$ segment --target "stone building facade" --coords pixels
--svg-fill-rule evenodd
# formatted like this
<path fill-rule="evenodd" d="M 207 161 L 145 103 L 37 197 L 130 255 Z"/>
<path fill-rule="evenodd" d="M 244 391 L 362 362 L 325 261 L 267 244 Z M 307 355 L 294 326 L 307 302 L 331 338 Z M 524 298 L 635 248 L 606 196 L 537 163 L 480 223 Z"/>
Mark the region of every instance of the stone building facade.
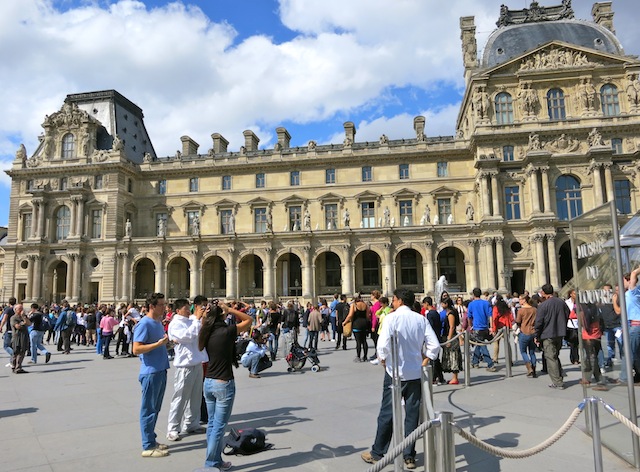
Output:
<path fill-rule="evenodd" d="M 558 7 L 542 8 L 534 1 L 529 9 L 517 11 L 502 7 L 496 29 L 489 38 L 482 57 L 478 57 L 473 16 L 460 19 L 466 87 L 454 137 L 428 137 L 424 116 L 414 118 L 414 130 L 405 139 L 391 140 L 384 135 L 376 142 L 358 142 L 354 123 L 344 123 L 344 142 L 291 147 L 291 137 L 285 128 L 277 128 L 277 142 L 272 149 L 260 149 L 258 135 L 244 130 L 244 146 L 233 152 L 222 135 L 213 132 L 211 148 L 202 153 L 194 139 L 183 135 L 181 149 L 172 156 L 157 156 L 145 128 L 141 109 L 114 90 L 68 95 L 61 109 L 45 118 L 39 146 L 30 157 L 22 145 L 9 171 L 12 183 L 8 234 L 0 246 L 0 266 L 4 300 L 12 294 L 27 301 L 59 300 L 116 302 L 142 298 L 156 290 L 172 298 L 200 294 L 225 298 L 296 298 L 310 300 L 337 292 L 350 294 L 378 289 L 388 294 L 399 285 L 428 293 L 440 275 L 446 275 L 451 292 L 467 292 L 476 286 L 489 290 L 531 290 L 549 281 L 559 287 L 572 277 L 568 219 L 615 199 L 622 222 L 638 210 L 640 127 L 640 60 L 625 53 L 614 33 L 612 2 L 595 3 L 592 21 L 574 20 L 570 0 Z M 607 237 L 606 227 L 583 235 L 584 243 Z"/>

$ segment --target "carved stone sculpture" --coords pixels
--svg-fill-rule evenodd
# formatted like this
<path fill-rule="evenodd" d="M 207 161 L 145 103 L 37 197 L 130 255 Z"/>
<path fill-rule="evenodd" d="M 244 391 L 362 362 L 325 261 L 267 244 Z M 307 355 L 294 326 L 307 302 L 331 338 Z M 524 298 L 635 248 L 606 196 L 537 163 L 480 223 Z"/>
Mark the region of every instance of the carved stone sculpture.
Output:
<path fill-rule="evenodd" d="M 470 222 L 474 220 L 474 208 L 471 202 L 468 202 L 467 206 L 465 210 L 465 214 L 466 216 L 467 222 Z"/>
<path fill-rule="evenodd" d="M 454 219 L 452 214 L 449 214 L 447 218 L 447 224 L 452 225 L 450 224 L 454 224 Z"/>
<path fill-rule="evenodd" d="M 629 101 L 631 108 L 638 108 L 640 105 L 640 82 L 637 74 L 630 74 L 627 78 L 628 83 L 627 84 L 626 91 Z"/>
<path fill-rule="evenodd" d="M 584 112 L 593 112 L 595 108 L 596 91 L 589 78 L 584 78 L 581 83 L 578 89 L 578 96 L 580 103 L 582 107 Z"/>
<path fill-rule="evenodd" d="M 115 151 L 120 151 L 122 150 L 124 146 L 121 140 L 117 134 L 113 139 L 112 146 L 112 150 Z"/>
<path fill-rule="evenodd" d="M 383 214 L 384 220 L 384 226 L 390 226 L 391 222 L 390 221 L 390 211 L 388 207 L 385 207 Z"/>
<path fill-rule="evenodd" d="M 537 93 L 531 88 L 531 84 L 527 83 L 523 83 L 520 90 L 518 94 L 518 99 L 520 99 L 523 112 L 525 117 L 531 117 L 536 115 L 538 109 L 539 103 L 539 99 Z"/>
<path fill-rule="evenodd" d="M 306 209 L 304 214 L 303 225 L 305 231 L 311 231 L 311 215 L 308 209 Z"/>
<path fill-rule="evenodd" d="M 132 235 L 132 224 L 130 220 L 128 219 L 127 218 L 125 225 L 125 237 L 126 237 L 130 238 Z"/>
<path fill-rule="evenodd" d="M 590 148 L 595 147 L 604 147 L 605 145 L 604 141 L 600 133 L 597 128 L 593 128 L 591 132 L 589 133 L 588 138 L 588 143 Z"/>
<path fill-rule="evenodd" d="M 273 225 L 271 209 L 270 208 L 267 210 L 266 219 L 266 230 L 269 232 L 273 232 Z"/>
<path fill-rule="evenodd" d="M 475 115 L 478 120 L 483 120 L 488 118 L 489 106 L 489 99 L 488 94 L 484 86 L 480 86 L 475 89 L 472 99 Z"/>
<path fill-rule="evenodd" d="M 25 162 L 27 158 L 27 152 L 25 146 L 21 143 L 17 151 L 16 150 L 15 159 L 18 161 Z"/>
<path fill-rule="evenodd" d="M 350 227 L 350 215 L 348 209 L 345 209 L 343 213 L 343 224 L 346 228 Z"/>
<path fill-rule="evenodd" d="M 158 221 L 157 236 L 162 238 L 166 237 L 166 221 L 164 218 L 160 218 Z"/>
<path fill-rule="evenodd" d="M 539 139 L 539 135 L 535 134 L 536 133 L 532 133 L 529 135 L 529 139 L 528 150 L 534 151 L 542 149 L 541 148 L 541 144 Z"/>
<path fill-rule="evenodd" d="M 192 223 L 191 234 L 194 236 L 199 236 L 200 234 L 200 221 L 198 216 L 197 215 L 193 218 Z"/>
<path fill-rule="evenodd" d="M 379 139 L 379 143 L 380 145 L 384 145 L 388 144 L 389 141 L 387 136 L 384 134 L 382 134 Z"/>

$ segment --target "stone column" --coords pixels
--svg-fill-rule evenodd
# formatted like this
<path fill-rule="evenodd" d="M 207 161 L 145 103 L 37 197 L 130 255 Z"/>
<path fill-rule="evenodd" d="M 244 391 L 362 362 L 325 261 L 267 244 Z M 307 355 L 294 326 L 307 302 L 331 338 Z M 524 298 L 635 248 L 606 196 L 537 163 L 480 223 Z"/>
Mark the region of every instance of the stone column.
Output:
<path fill-rule="evenodd" d="M 77 225 L 76 221 L 77 213 L 77 207 L 76 209 L 77 203 L 74 197 L 71 199 L 70 220 L 69 237 L 74 237 L 76 234 L 76 229 Z"/>
<path fill-rule="evenodd" d="M 84 200 L 82 196 L 76 197 L 77 205 L 77 210 L 76 219 L 77 217 L 76 235 L 81 238 L 84 234 Z"/>
<path fill-rule="evenodd" d="M 273 254 L 273 249 L 270 247 L 265 248 L 266 258 L 266 262 L 263 268 L 263 297 L 267 299 L 275 299 L 275 294 L 274 285 L 276 268 L 274 267 Z"/>
<path fill-rule="evenodd" d="M 543 167 L 539 170 L 541 171 L 543 191 L 543 195 L 544 211 L 547 212 L 553 212 L 551 205 L 550 191 L 549 180 L 549 167 Z"/>
<path fill-rule="evenodd" d="M 350 245 L 343 245 L 343 252 L 345 256 L 344 261 L 342 265 L 342 291 L 345 295 L 350 296 L 353 294 L 353 264 L 351 258 L 350 249 L 351 249 Z"/>
<path fill-rule="evenodd" d="M 486 289 L 492 290 L 496 288 L 496 283 L 495 264 L 493 250 L 493 238 L 484 238 L 481 243 L 484 248 L 485 263 L 487 276 L 487 284 Z"/>
<path fill-rule="evenodd" d="M 65 292 L 65 299 L 70 300 L 72 297 L 73 275 L 75 267 L 75 259 L 79 256 L 76 254 L 69 254 L 70 261 L 71 263 L 67 265 L 67 270 Z"/>
<path fill-rule="evenodd" d="M 27 281 L 25 293 L 26 299 L 30 301 L 33 299 L 34 287 L 33 279 L 34 277 L 35 255 L 28 255 L 27 258 L 28 262 L 27 273 Z"/>
<path fill-rule="evenodd" d="M 489 176 L 485 173 L 481 173 L 481 187 L 483 207 L 483 216 L 491 216 L 491 209 L 489 195 Z"/>
<path fill-rule="evenodd" d="M 493 173 L 491 176 L 492 201 L 493 205 L 493 216 L 501 217 L 500 204 L 500 199 L 498 181 L 498 173 Z"/>
<path fill-rule="evenodd" d="M 155 272 L 155 293 L 163 293 L 168 299 L 170 295 L 166 293 L 164 285 L 164 269 L 163 252 L 159 251 L 156 253 L 157 257 L 157 264 Z"/>
<path fill-rule="evenodd" d="M 504 250 L 503 246 L 504 242 L 504 237 L 500 236 L 495 238 L 496 250 L 496 262 L 499 274 L 500 274 L 498 282 L 498 290 L 502 292 L 507 292 L 506 282 L 505 271 L 506 270 L 504 258 Z"/>
<path fill-rule="evenodd" d="M 192 262 L 190 262 L 189 297 L 193 298 L 197 295 L 202 294 L 199 287 L 199 269 L 197 266 L 198 262 L 197 251 L 192 251 Z"/>
<path fill-rule="evenodd" d="M 36 238 L 38 234 L 38 229 L 40 218 L 40 213 L 42 212 L 41 205 L 41 199 L 33 199 L 33 208 L 31 226 L 31 231 L 29 235 L 24 235 L 25 240 L 26 238 L 32 239 Z"/>
<path fill-rule="evenodd" d="M 82 270 L 81 269 L 82 261 L 83 257 L 78 254 L 74 260 L 74 280 L 72 288 L 72 297 L 75 302 L 79 301 L 81 292 L 81 286 L 82 282 L 81 275 Z"/>
<path fill-rule="evenodd" d="M 389 292 L 385 294 L 387 297 L 394 292 L 396 279 L 395 278 L 395 272 L 394 270 L 395 262 L 393 259 L 393 245 L 390 243 L 385 243 L 384 247 L 385 251 L 386 264 L 385 267 L 385 280 L 381 281 L 386 284 L 382 286 Z M 388 277 L 388 284 L 385 283 Z"/>
<path fill-rule="evenodd" d="M 593 168 L 593 173 L 595 200 L 595 205 L 598 206 L 604 203 L 603 197 L 602 180 L 601 168 L 602 167 L 598 166 Z"/>
<path fill-rule="evenodd" d="M 227 289 L 226 294 L 226 298 L 230 299 L 237 298 L 239 295 L 237 291 L 238 277 L 238 269 L 236 259 L 237 259 L 235 250 L 232 246 L 227 249 L 229 258 L 229 262 L 226 268 L 226 285 Z"/>
<path fill-rule="evenodd" d="M 466 291 L 468 292 L 474 288 L 480 286 L 478 282 L 477 272 L 477 262 L 476 247 L 477 239 L 470 239 L 466 241 L 469 248 L 469 272 L 466 277 L 469 284 Z"/>
<path fill-rule="evenodd" d="M 303 246 L 304 257 L 302 271 L 303 271 L 302 276 L 302 298 L 309 299 L 313 298 L 315 291 L 313 285 L 313 270 L 312 261 L 311 246 Z"/>
<path fill-rule="evenodd" d="M 121 298 L 124 301 L 128 301 L 133 299 L 130 294 L 131 280 L 131 261 L 128 252 L 120 253 L 122 260 L 122 272 L 121 279 L 122 281 Z"/>
<path fill-rule="evenodd" d="M 433 291 L 435 283 L 434 278 L 434 268 L 433 245 L 433 241 L 425 241 L 426 256 L 426 260 L 423 264 L 424 284 L 425 288 L 424 289 L 425 295 Z"/>
<path fill-rule="evenodd" d="M 533 241 L 535 245 L 536 251 L 536 264 L 535 271 L 537 275 L 538 279 L 538 286 L 540 287 L 546 283 L 548 279 L 547 277 L 545 260 L 544 245 L 543 243 L 544 239 L 544 235 L 539 234 L 532 237 Z"/>
<path fill-rule="evenodd" d="M 535 213 L 540 213 L 540 208 L 539 187 L 537 175 L 537 169 L 531 167 L 527 172 L 531 185 L 532 213 L 537 214 Z"/>
<path fill-rule="evenodd" d="M 44 298 L 42 293 L 42 285 L 41 283 L 43 275 L 42 272 L 42 266 L 43 256 L 37 254 L 34 258 L 33 281 L 33 286 L 32 299 L 37 301 Z"/>
<path fill-rule="evenodd" d="M 614 184 L 611 169 L 612 163 L 608 162 L 603 164 L 605 176 L 606 191 L 607 197 L 607 201 L 611 201 L 615 200 L 615 195 Z"/>
<path fill-rule="evenodd" d="M 550 282 L 554 287 L 555 289 L 559 289 L 560 285 L 558 269 L 558 256 L 556 250 L 555 237 L 557 236 L 554 234 L 547 234 L 547 245 L 549 265 L 550 278 Z"/>
<path fill-rule="evenodd" d="M 36 237 L 40 239 L 44 238 L 45 232 L 45 204 L 43 200 L 40 200 L 38 207 L 38 217 Z"/>

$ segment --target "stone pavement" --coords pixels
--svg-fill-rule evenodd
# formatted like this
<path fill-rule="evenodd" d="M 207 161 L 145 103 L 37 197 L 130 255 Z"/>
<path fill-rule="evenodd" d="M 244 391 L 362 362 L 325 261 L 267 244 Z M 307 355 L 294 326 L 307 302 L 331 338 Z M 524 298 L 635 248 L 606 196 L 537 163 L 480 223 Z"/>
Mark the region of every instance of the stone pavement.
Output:
<path fill-rule="evenodd" d="M 190 472 L 203 466 L 206 440 L 205 434 L 189 436 L 170 445 L 171 455 L 165 458 L 142 458 L 138 417 L 139 405 L 138 358 L 104 360 L 91 349 L 79 346 L 68 356 L 54 353 L 50 364 L 24 365 L 30 374 L 14 375 L 8 368 L 0 367 L 0 433 L 3 439 L 0 468 L 4 472 L 131 471 Z M 368 466 L 360 458 L 360 453 L 369 449 L 374 437 L 383 376 L 383 367 L 353 362 L 354 352 L 352 340 L 349 351 L 334 351 L 332 343 L 320 342 L 321 371 L 313 374 L 307 365 L 301 372 L 287 373 L 285 360 L 279 360 L 259 379 L 249 379 L 247 369 L 236 370 L 237 396 L 230 424 L 237 427 L 258 427 L 264 429 L 274 449 L 254 455 L 241 457 L 230 456 L 235 471 L 257 472 L 277 470 L 350 472 L 366 470 Z M 514 366 L 514 377 L 505 380 L 503 367 L 493 374 L 481 369 L 472 369 L 473 385 L 466 389 L 461 385 L 435 387 L 435 410 L 451 411 L 463 428 L 496 446 L 526 449 L 548 438 L 562 425 L 582 398 L 582 389 L 577 383 L 580 374 L 576 367 L 567 365 L 567 351 L 563 350 L 569 388 L 562 391 L 548 389 L 548 376 L 532 379 L 526 378 L 524 366 Z M 573 428 L 557 443 L 538 455 L 524 460 L 500 459 L 478 449 L 456 436 L 456 466 L 458 471 L 538 471 L 594 470 L 591 438 L 580 430 L 585 424 L 584 413 Z M 165 442 L 168 407 L 172 392 L 172 368 L 157 431 L 160 442 Z M 634 470 L 605 448 L 603 452 L 604 469 L 611 472 Z M 418 441 L 418 466 L 422 465 L 422 441 Z M 8 361 L 3 351 L 0 362 L 3 366 Z"/>

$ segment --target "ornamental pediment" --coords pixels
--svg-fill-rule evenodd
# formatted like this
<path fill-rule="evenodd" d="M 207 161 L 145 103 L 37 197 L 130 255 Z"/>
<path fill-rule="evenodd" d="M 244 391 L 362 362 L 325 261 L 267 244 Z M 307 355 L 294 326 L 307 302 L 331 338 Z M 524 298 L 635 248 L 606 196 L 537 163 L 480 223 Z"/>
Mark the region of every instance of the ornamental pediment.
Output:
<path fill-rule="evenodd" d="M 90 123 L 99 124 L 100 122 L 91 116 L 85 111 L 79 108 L 76 103 L 65 102 L 59 111 L 45 117 L 43 127 L 70 128 L 75 127 L 79 127 L 84 123 Z"/>
<path fill-rule="evenodd" d="M 365 191 L 355 195 L 355 199 L 359 202 L 369 200 L 373 200 L 380 201 L 382 197 L 382 195 L 374 192 L 369 191 Z"/>
<path fill-rule="evenodd" d="M 290 196 L 282 200 L 282 201 L 285 205 L 300 204 L 306 204 L 306 203 L 308 199 L 305 198 L 295 194 L 294 194 Z"/>
<path fill-rule="evenodd" d="M 338 202 L 342 203 L 344 199 L 344 197 L 340 195 L 330 192 L 319 197 L 318 200 L 324 205 L 325 203 L 329 203 Z"/>
<path fill-rule="evenodd" d="M 403 188 L 391 194 L 391 196 L 395 199 L 393 200 L 397 201 L 401 199 L 415 199 L 415 200 L 419 199 L 420 195 L 419 193 L 412 190 L 405 188 Z"/>
<path fill-rule="evenodd" d="M 247 202 L 250 206 L 251 208 L 258 207 L 271 207 L 273 204 L 273 202 L 269 200 L 265 199 L 261 197 L 257 197 Z"/>

